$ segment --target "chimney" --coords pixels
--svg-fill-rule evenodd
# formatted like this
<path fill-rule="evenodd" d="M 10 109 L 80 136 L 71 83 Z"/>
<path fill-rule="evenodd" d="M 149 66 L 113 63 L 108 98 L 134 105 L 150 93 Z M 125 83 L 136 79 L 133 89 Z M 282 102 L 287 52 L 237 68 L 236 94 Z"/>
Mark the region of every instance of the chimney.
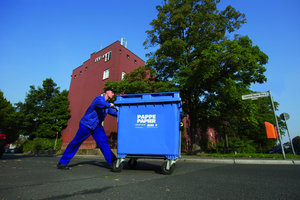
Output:
<path fill-rule="evenodd" d="M 127 47 L 127 40 L 125 38 L 121 38 L 121 45 L 125 47 L 126 49 Z"/>

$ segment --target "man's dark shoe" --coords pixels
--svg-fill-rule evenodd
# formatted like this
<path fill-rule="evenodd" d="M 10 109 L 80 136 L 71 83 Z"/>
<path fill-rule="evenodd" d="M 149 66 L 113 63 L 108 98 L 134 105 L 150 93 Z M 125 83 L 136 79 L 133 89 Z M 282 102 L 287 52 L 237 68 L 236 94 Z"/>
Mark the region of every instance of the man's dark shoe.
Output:
<path fill-rule="evenodd" d="M 57 167 L 58 169 L 67 170 L 71 169 L 66 165 L 59 163 L 58 162 Z"/>
<path fill-rule="evenodd" d="M 108 169 L 112 169 L 113 168 L 113 164 L 112 162 L 109 166 L 108 164 Z"/>

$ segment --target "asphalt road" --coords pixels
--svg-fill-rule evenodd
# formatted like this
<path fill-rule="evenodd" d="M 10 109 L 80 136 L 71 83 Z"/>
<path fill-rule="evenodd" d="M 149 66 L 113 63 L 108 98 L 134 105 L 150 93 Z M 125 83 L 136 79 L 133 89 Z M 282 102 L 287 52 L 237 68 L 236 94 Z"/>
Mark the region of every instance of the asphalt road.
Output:
<path fill-rule="evenodd" d="M 268 165 L 224 164 L 203 163 L 195 161 L 177 161 L 176 168 L 172 175 L 163 175 L 160 171 L 160 165 L 165 161 L 161 160 L 138 160 L 138 164 L 136 169 L 129 169 L 126 164 L 121 173 L 113 173 L 107 167 L 103 159 L 95 156 L 80 156 L 73 158 L 70 164 L 72 170 L 60 170 L 56 169 L 56 164 L 60 157 L 53 156 L 26 156 L 10 154 L 6 154 L 0 161 L 0 200 L 33 199 L 94 199 L 147 199 L 231 199 L 279 199 L 300 200 L 300 165 Z"/>

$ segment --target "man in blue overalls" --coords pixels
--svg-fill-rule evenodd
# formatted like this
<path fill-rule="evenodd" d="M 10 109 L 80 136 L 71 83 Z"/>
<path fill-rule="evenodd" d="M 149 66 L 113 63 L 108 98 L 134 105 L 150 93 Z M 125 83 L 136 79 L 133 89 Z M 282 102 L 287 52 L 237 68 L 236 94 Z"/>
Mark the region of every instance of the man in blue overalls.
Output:
<path fill-rule="evenodd" d="M 108 165 L 110 165 L 116 160 L 116 156 L 114 154 L 111 150 L 109 146 L 108 140 L 103 127 L 102 124 L 107 114 L 117 117 L 117 111 L 113 109 L 114 105 L 113 103 L 109 103 L 108 100 L 114 96 L 114 89 L 110 87 L 105 89 L 105 95 L 96 97 L 93 101 L 80 121 L 79 128 L 74 138 L 69 144 L 66 149 L 57 166 L 58 169 L 69 169 L 68 164 L 73 157 L 76 153 L 83 141 L 92 135 L 94 139 L 99 147 L 106 160 Z"/>

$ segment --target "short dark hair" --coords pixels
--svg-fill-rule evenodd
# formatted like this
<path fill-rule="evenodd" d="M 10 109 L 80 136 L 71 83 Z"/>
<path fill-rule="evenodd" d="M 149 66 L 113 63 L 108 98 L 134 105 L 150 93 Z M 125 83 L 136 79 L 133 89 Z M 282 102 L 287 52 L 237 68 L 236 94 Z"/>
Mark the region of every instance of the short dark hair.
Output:
<path fill-rule="evenodd" d="M 104 89 L 105 92 L 110 91 L 114 92 L 115 94 L 116 92 L 116 90 L 115 89 L 111 87 L 108 87 Z"/>

